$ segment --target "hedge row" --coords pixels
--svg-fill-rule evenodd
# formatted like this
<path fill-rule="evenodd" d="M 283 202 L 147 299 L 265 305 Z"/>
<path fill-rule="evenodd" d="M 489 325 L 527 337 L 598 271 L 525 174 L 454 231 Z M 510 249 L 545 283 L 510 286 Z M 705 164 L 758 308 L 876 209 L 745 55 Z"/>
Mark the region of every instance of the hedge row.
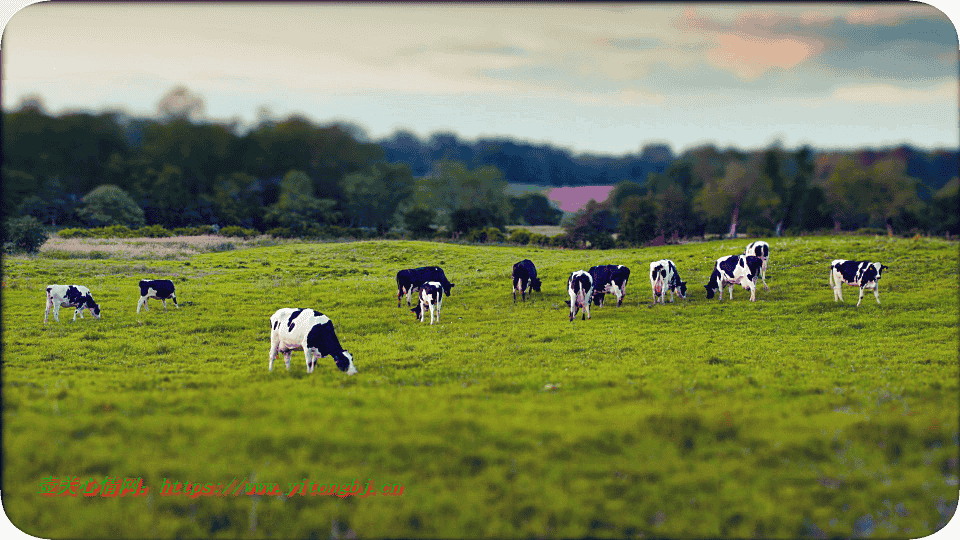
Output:
<path fill-rule="evenodd" d="M 74 228 L 62 229 L 57 233 L 60 238 L 131 238 L 144 237 L 157 238 L 179 236 L 208 235 L 214 234 L 226 237 L 252 238 L 261 234 L 257 231 L 236 226 L 218 227 L 214 225 L 206 225 L 194 227 L 180 227 L 169 230 L 159 225 L 154 225 L 133 229 L 120 225 L 99 228 Z M 550 236 L 530 232 L 523 229 L 517 229 L 507 234 L 494 227 L 473 229 L 458 238 L 462 241 L 478 243 L 500 243 L 504 242 L 523 245 L 531 244 L 540 246 L 574 248 L 580 246 L 565 234 Z M 295 230 L 287 228 L 275 228 L 268 230 L 264 234 L 278 238 L 311 238 L 334 239 L 339 238 L 362 239 L 399 239 L 404 237 L 396 232 L 389 232 L 381 236 L 372 230 L 331 226 L 319 226 L 315 225 L 305 230 Z M 439 232 L 420 239 L 437 240 L 449 240 L 447 233 Z"/>

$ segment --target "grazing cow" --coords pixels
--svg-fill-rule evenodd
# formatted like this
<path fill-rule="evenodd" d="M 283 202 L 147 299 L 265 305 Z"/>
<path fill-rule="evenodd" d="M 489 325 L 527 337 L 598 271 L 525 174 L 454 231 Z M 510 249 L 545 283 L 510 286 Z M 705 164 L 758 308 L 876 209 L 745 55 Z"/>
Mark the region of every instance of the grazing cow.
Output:
<path fill-rule="evenodd" d="M 842 284 L 859 287 L 860 291 L 857 306 L 861 303 L 865 290 L 872 290 L 879 305 L 880 304 L 878 283 L 882 275 L 882 271 L 889 267 L 875 262 L 851 261 L 838 259 L 831 262 L 831 268 L 829 282 L 833 290 L 835 301 L 843 301 L 842 294 Z"/>
<path fill-rule="evenodd" d="M 442 268 L 435 266 L 411 269 L 407 269 L 399 271 L 396 276 L 398 288 L 398 307 L 401 307 L 401 296 L 406 294 L 409 308 L 411 305 L 411 294 L 414 289 L 419 289 L 426 281 L 435 281 L 440 283 L 445 294 L 449 296 L 454 285 L 448 281 Z"/>
<path fill-rule="evenodd" d="M 602 307 L 604 299 L 606 293 L 612 293 L 616 295 L 617 299 L 617 306 L 620 307 L 625 295 L 625 289 L 630 273 L 630 269 L 622 265 L 603 265 L 590 268 L 589 273 L 592 277 L 594 289 L 593 297 L 593 301 L 595 305 Z"/>
<path fill-rule="evenodd" d="M 769 290 L 765 280 L 765 275 L 769 257 L 769 243 L 762 241 L 756 241 L 749 244 L 748 245 L 745 250 L 745 255 L 750 256 L 756 256 L 762 260 L 761 272 L 760 274 L 765 290 Z"/>
<path fill-rule="evenodd" d="M 60 285 L 54 284 L 46 287 L 46 307 L 44 319 L 44 324 L 47 324 L 49 314 L 52 308 L 55 320 L 59 322 L 59 311 L 61 307 L 75 307 L 73 321 L 75 321 L 78 313 L 83 320 L 83 310 L 87 309 L 95 318 L 100 319 L 100 307 L 94 300 L 88 288 L 80 285 Z"/>
<path fill-rule="evenodd" d="M 161 300 L 166 312 L 166 299 L 172 299 L 175 306 L 179 309 L 176 297 L 174 283 L 169 280 L 140 280 L 139 283 L 141 297 L 137 306 L 137 313 L 139 314 L 142 306 L 149 311 L 148 299 L 151 298 Z"/>
<path fill-rule="evenodd" d="M 443 292 L 440 282 L 431 281 L 423 284 L 419 291 L 419 301 L 411 310 L 416 316 L 419 321 L 424 322 L 425 315 L 428 309 L 431 317 L 431 326 L 434 322 L 434 311 L 436 311 L 436 319 L 439 323 L 440 312 L 442 304 Z"/>
<path fill-rule="evenodd" d="M 578 311 L 583 308 L 583 321 L 590 317 L 590 301 L 593 294 L 593 279 L 589 273 L 581 270 L 572 273 L 568 280 L 568 293 L 570 297 L 570 321 L 573 321 Z"/>
<path fill-rule="evenodd" d="M 654 301 L 654 305 L 659 300 L 660 304 L 665 304 L 665 296 L 668 289 L 673 303 L 675 291 L 680 298 L 686 298 L 686 282 L 681 281 L 676 267 L 672 261 L 667 259 L 650 263 L 650 278 Z"/>
<path fill-rule="evenodd" d="M 513 265 L 512 275 L 513 287 L 513 300 L 516 301 L 516 292 L 521 292 L 522 300 L 525 301 L 526 292 L 529 290 L 539 292 L 541 291 L 541 282 L 538 278 L 536 268 L 533 262 L 528 259 L 525 259 Z"/>
<path fill-rule="evenodd" d="M 762 262 L 759 257 L 742 255 L 732 255 L 719 258 L 711 275 L 709 283 L 704 286 L 707 291 L 707 298 L 711 299 L 718 290 L 722 301 L 722 290 L 724 286 L 729 285 L 730 298 L 733 299 L 733 285 L 738 284 L 750 291 L 750 301 L 755 302 L 756 281 L 759 275 Z"/>
<path fill-rule="evenodd" d="M 349 375 L 357 374 L 357 370 L 354 365 L 352 354 L 342 348 L 334 330 L 334 326 L 328 317 L 311 309 L 280 308 L 270 317 L 271 325 L 271 347 L 269 355 L 269 371 L 273 370 L 273 364 L 278 352 L 283 355 L 286 368 L 290 370 L 290 356 L 292 350 L 302 349 L 305 355 L 307 372 L 312 373 L 319 358 L 331 355 L 339 369 Z"/>

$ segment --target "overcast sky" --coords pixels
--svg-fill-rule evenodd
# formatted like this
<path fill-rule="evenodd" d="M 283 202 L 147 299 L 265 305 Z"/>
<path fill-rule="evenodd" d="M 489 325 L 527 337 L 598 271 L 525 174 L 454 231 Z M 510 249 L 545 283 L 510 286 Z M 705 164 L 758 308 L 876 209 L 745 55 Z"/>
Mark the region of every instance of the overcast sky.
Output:
<path fill-rule="evenodd" d="M 179 84 L 204 98 L 206 120 L 254 123 L 264 106 L 276 120 L 298 113 L 320 124 L 342 119 L 359 125 L 374 139 L 403 128 L 424 137 L 441 130 L 466 138 L 500 136 L 554 144 L 579 152 L 625 154 L 653 142 L 668 142 L 676 152 L 703 143 L 751 149 L 765 147 L 778 140 L 789 149 L 806 143 L 818 148 L 886 147 L 906 143 L 926 148 L 960 146 L 957 30 L 949 18 L 936 8 L 917 3 L 855 4 L 680 4 L 385 4 L 59 4 L 38 3 L 17 12 L 7 24 L 2 39 L 3 109 L 14 110 L 25 95 L 38 94 L 50 114 L 74 110 L 122 109 L 135 116 L 153 116 L 161 97 Z M 941 7 L 958 15 L 945 1 Z"/>

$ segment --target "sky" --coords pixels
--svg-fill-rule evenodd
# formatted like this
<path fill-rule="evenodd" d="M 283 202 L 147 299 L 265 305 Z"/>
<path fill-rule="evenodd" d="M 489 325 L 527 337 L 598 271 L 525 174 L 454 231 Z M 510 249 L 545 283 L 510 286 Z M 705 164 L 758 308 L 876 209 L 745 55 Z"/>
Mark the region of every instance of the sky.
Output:
<path fill-rule="evenodd" d="M 807 144 L 819 149 L 880 148 L 908 144 L 927 149 L 960 147 L 958 40 L 955 26 L 941 10 L 921 3 L 847 4 L 832 3 L 496 4 L 252 4 L 248 3 L 140 4 L 40 3 L 14 11 L 31 0 L 3 0 L 7 22 L 2 39 L 2 108 L 14 111 L 25 96 L 39 95 L 47 112 L 122 110 L 133 116 L 154 116 L 163 96 L 181 84 L 204 100 L 203 122 L 236 122 L 249 128 L 265 117 L 281 120 L 297 113 L 321 125 L 337 121 L 357 124 L 374 140 L 404 129 L 424 138 L 438 132 L 451 132 L 466 140 L 496 136 L 559 146 L 577 153 L 632 154 L 649 144 L 668 143 L 675 152 L 705 144 L 750 150 L 779 144 L 789 149 Z M 960 11 L 951 0 L 934 1 L 957 21 Z"/>

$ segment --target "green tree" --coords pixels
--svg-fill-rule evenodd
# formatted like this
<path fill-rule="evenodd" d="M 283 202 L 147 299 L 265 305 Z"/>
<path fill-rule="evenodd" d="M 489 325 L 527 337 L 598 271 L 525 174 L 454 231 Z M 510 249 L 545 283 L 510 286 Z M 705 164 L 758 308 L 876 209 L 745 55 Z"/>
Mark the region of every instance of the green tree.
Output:
<path fill-rule="evenodd" d="M 32 216 L 24 216 L 6 220 L 4 229 L 4 251 L 36 253 L 48 237 L 47 233 L 43 226 L 37 219 Z"/>
<path fill-rule="evenodd" d="M 342 184 L 347 209 L 350 215 L 350 226 L 375 226 L 379 234 L 383 234 L 389 229 L 398 206 L 413 193 L 414 182 L 410 168 L 404 164 L 393 164 L 381 162 L 367 168 L 362 172 L 353 173 L 344 177 Z"/>
<path fill-rule="evenodd" d="M 417 181 L 416 188 L 412 198 L 415 205 L 422 207 L 434 208 L 437 213 L 436 219 L 440 223 L 449 225 L 452 212 L 458 209 L 483 208 L 489 209 L 497 218 L 505 223 L 510 215 L 511 207 L 509 199 L 505 192 L 507 184 L 497 167 L 484 166 L 469 170 L 463 163 L 455 161 L 440 161 L 436 166 L 432 174 Z"/>
<path fill-rule="evenodd" d="M 336 224 L 341 216 L 340 212 L 336 210 L 337 202 L 331 199 L 320 199 L 315 197 L 313 193 L 313 182 L 305 172 L 293 170 L 287 173 L 281 180 L 279 200 L 266 213 L 264 220 L 269 225 L 289 228 L 297 234 L 303 234 L 314 225 L 325 224 Z"/>
<path fill-rule="evenodd" d="M 657 218 L 656 207 L 648 198 L 634 195 L 624 199 L 618 209 L 619 217 L 619 239 L 637 245 L 644 244 L 656 237 L 657 227 Z"/>
<path fill-rule="evenodd" d="M 402 213 L 404 223 L 408 231 L 415 237 L 423 237 L 433 233 L 432 225 L 436 216 L 433 211 L 422 207 L 412 206 Z"/>
<path fill-rule="evenodd" d="M 122 225 L 132 228 L 138 228 L 144 226 L 144 212 L 128 194 L 116 185 L 101 185 L 90 192 L 81 199 L 83 206 L 78 212 L 81 219 L 88 225 L 95 227 L 100 227 L 112 225 Z"/>

